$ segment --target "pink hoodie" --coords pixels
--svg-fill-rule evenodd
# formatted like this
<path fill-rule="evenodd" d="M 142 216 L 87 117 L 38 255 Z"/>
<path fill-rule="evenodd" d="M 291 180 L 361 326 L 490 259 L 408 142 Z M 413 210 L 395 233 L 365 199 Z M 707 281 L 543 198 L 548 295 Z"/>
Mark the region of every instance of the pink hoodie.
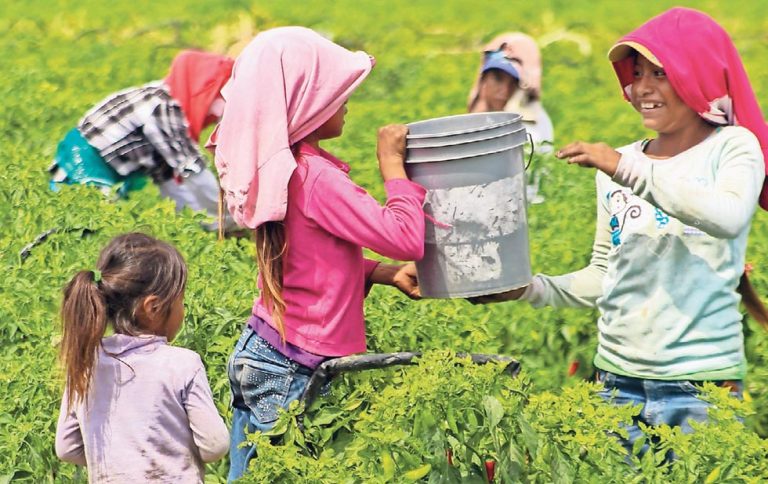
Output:
<path fill-rule="evenodd" d="M 364 52 L 351 52 L 304 27 L 281 27 L 259 33 L 237 58 L 230 79 L 221 91 L 226 103 L 221 122 L 211 137 L 210 144 L 215 146 L 215 161 L 230 212 L 239 226 L 254 228 L 265 222 L 283 220 L 286 212 L 288 182 L 297 164 L 289 147 L 317 129 L 336 112 L 372 69 L 373 59 Z"/>
<path fill-rule="evenodd" d="M 358 84 L 365 78 L 372 66 L 372 59 L 363 52 L 352 53 L 306 28 L 285 27 L 266 31 L 257 36 L 238 58 L 230 81 L 223 90 L 226 106 L 222 121 L 213 137 L 216 144 L 216 161 L 232 214 L 238 223 L 253 228 L 270 220 L 283 220 L 287 246 L 283 259 L 283 297 L 287 304 L 284 319 L 286 340 L 304 350 L 321 356 L 341 356 L 364 351 L 366 347 L 363 308 L 365 284 L 377 263 L 363 259 L 362 247 L 366 247 L 395 260 L 417 260 L 423 256 L 425 230 L 423 206 L 426 190 L 405 178 L 385 182 L 387 201 L 384 207 L 348 177 L 349 166 L 329 153 L 299 142 L 335 114 Z M 271 324 L 271 313 L 259 298 L 254 305 L 254 314 Z"/>

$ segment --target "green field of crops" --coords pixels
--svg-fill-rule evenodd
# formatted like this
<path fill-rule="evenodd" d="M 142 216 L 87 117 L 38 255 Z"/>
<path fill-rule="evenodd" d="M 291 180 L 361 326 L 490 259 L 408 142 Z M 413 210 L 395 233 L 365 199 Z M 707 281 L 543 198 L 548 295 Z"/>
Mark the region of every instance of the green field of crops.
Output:
<path fill-rule="evenodd" d="M 230 418 L 226 362 L 256 293 L 253 243 L 240 239 L 219 240 L 199 228 L 200 214 L 176 213 L 151 184 L 128 200 L 113 204 L 86 186 L 50 193 L 45 170 L 61 137 L 91 105 L 113 91 L 163 77 L 174 54 L 191 46 L 233 55 L 260 30 L 281 25 L 304 25 L 317 30 L 350 49 L 363 49 L 378 59 L 373 73 L 351 99 L 344 135 L 325 146 L 352 165 L 352 178 L 383 201 L 375 154 L 376 127 L 464 112 L 483 42 L 503 31 L 522 30 L 539 40 L 544 60 L 543 101 L 554 123 L 557 145 L 579 139 L 621 146 L 647 135 L 638 116 L 624 100 L 605 52 L 621 35 L 676 3 L 568 0 L 514 2 L 371 0 L 300 1 L 188 0 L 183 2 L 37 0 L 4 2 L 0 15 L 0 366 L 0 482 L 85 482 L 86 473 L 56 459 L 53 443 L 63 380 L 57 357 L 60 329 L 57 312 L 63 286 L 77 270 L 92 268 L 101 247 L 116 233 L 140 230 L 176 244 L 189 263 L 185 326 L 175 342 L 202 355 L 220 412 Z M 260 454 L 249 478 L 254 482 L 486 482 L 485 461 L 496 461 L 496 482 L 765 482 L 768 474 L 768 335 L 751 321 L 744 325 L 749 364 L 745 403 L 731 402 L 715 389 L 710 396 L 718 404 L 708 424 L 691 436 L 666 428 L 656 429 L 654 451 L 626 466 L 619 444 L 605 435 L 635 411 L 602 404 L 590 380 L 596 341 L 595 311 L 532 309 L 525 302 L 476 307 L 462 300 L 409 301 L 391 288 L 376 287 L 366 301 L 369 352 L 425 351 L 419 366 L 365 372 L 335 379 L 330 394 L 307 411 L 302 432 L 296 427 L 297 407 L 283 415 L 271 437 L 256 435 Z M 589 262 L 594 228 L 594 173 L 545 156 L 534 156 L 533 166 L 543 175 L 540 190 L 546 201 L 528 208 L 533 271 L 554 274 L 577 270 Z M 759 0 L 682 2 L 712 14 L 733 35 L 764 111 L 768 113 L 768 4 Z M 768 213 L 758 213 L 753 224 L 747 260 L 754 265 L 753 284 L 768 301 Z M 516 378 L 507 377 L 496 365 L 476 366 L 453 356 L 455 352 L 504 354 L 520 360 L 524 371 Z M 39 234 L 54 227 L 60 230 L 22 259 L 19 252 Z M 208 466 L 207 482 L 225 482 L 227 460 Z M 659 465 L 669 449 L 680 457 L 671 464 Z M 567 374 L 574 361 L 580 363 L 574 376 Z"/>

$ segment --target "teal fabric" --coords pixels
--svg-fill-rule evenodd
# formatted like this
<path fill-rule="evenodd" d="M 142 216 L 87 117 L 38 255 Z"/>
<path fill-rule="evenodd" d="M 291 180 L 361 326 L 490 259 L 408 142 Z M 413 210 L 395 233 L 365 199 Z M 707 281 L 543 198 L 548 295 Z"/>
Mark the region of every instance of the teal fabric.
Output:
<path fill-rule="evenodd" d="M 127 197 L 128 192 L 138 190 L 146 185 L 146 175 L 136 172 L 126 176 L 119 175 L 99 154 L 97 150 L 90 145 L 77 129 L 73 128 L 58 145 L 54 163 L 68 175 L 63 184 L 87 184 L 99 187 L 114 187 L 119 185 L 117 192 L 120 197 Z M 52 183 L 50 188 L 57 190 L 57 184 Z"/>

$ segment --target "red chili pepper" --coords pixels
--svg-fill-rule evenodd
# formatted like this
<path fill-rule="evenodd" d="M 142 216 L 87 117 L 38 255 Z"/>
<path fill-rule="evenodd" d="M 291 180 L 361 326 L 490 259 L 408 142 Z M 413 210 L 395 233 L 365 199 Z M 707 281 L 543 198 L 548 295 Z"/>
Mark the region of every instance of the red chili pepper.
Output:
<path fill-rule="evenodd" d="M 486 460 L 485 465 L 488 482 L 491 483 L 494 481 L 495 473 L 495 466 L 496 462 L 493 460 Z"/>
<path fill-rule="evenodd" d="M 453 457 L 452 450 L 449 448 L 447 448 L 445 454 L 446 452 L 447 461 L 450 466 L 453 466 L 453 462 L 452 455 Z"/>
<path fill-rule="evenodd" d="M 581 363 L 577 360 L 573 360 L 570 364 L 568 368 L 568 376 L 574 376 L 578 370 Z"/>

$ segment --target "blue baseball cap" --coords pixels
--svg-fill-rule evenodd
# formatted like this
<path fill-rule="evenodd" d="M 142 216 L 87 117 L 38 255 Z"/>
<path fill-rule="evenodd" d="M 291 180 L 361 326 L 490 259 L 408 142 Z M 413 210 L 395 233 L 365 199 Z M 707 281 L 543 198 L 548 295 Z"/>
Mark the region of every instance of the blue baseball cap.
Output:
<path fill-rule="evenodd" d="M 503 51 L 498 50 L 496 51 L 489 51 L 485 53 L 485 58 L 481 73 L 483 73 L 491 69 L 498 69 L 510 75 L 519 81 L 520 75 L 512 60 L 506 57 Z"/>

